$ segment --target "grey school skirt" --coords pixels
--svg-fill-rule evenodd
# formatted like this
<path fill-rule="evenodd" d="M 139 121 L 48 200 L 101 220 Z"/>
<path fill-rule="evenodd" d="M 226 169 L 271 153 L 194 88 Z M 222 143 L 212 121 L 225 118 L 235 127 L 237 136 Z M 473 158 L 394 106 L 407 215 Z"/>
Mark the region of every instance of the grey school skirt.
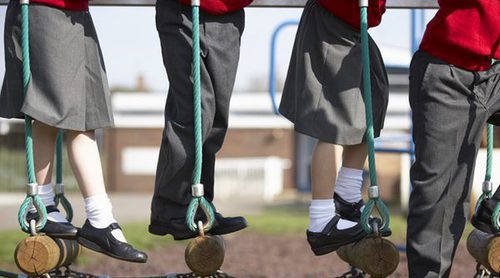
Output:
<path fill-rule="evenodd" d="M 349 25 L 345 23 L 317 4 L 315 0 L 310 0 L 304 9 L 297 33 L 280 106 L 280 112 L 287 118 L 295 124 L 295 130 L 326 142 L 342 145 L 355 145 L 364 142 L 366 131 L 366 124 L 363 91 L 362 86 L 362 70 L 360 36 L 359 32 Z M 379 136 L 383 125 L 388 102 L 388 78 L 380 52 L 374 41 L 370 38 L 372 97 L 375 136 Z"/>
<path fill-rule="evenodd" d="M 58 128 L 71 130 L 84 131 L 113 126 L 113 120 L 108 83 L 101 51 L 91 16 L 88 12 L 60 10 L 56 8 L 40 5 L 30 5 L 30 44 L 31 80 L 25 98 L 23 94 L 22 71 L 21 26 L 21 10 L 17 0 L 11 0 L 7 9 L 5 24 L 5 61 L 6 71 L 0 98 L 0 117 L 9 118 L 21 118 L 26 114 L 39 121 Z"/>

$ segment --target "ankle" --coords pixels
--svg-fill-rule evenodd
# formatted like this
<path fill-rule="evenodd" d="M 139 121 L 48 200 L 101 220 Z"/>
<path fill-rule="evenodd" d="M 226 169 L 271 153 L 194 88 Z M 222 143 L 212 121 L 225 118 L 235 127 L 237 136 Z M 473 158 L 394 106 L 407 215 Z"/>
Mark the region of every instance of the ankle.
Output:
<path fill-rule="evenodd" d="M 347 202 L 352 203 L 356 203 L 360 201 L 362 197 L 361 194 L 361 189 L 363 181 L 363 169 L 357 169 L 342 167 L 339 171 L 336 183 L 335 190 L 335 194 L 339 196 Z"/>
<path fill-rule="evenodd" d="M 312 232 L 321 232 L 331 220 L 335 215 L 335 207 L 333 199 L 323 199 L 319 200 L 312 200 L 309 209 L 309 216 L 310 220 L 308 230 Z"/>

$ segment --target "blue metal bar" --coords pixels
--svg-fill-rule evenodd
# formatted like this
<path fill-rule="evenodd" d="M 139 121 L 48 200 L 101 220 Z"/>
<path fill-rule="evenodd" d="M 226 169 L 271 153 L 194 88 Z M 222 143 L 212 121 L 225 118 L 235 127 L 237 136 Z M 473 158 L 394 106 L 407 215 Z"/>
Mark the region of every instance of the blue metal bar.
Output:
<path fill-rule="evenodd" d="M 403 153 L 413 154 L 414 151 L 410 148 L 375 148 L 376 153 L 377 152 L 388 153 L 394 153 L 398 154 Z"/>
<path fill-rule="evenodd" d="M 295 26 L 299 24 L 299 22 L 295 20 L 289 20 L 291 21 L 286 21 L 280 24 L 273 32 L 271 44 L 271 59 L 270 63 L 269 84 L 269 91 L 271 99 L 273 111 L 276 115 L 280 115 L 276 98 L 276 48 L 277 40 L 278 36 L 284 28 L 291 26 Z"/>

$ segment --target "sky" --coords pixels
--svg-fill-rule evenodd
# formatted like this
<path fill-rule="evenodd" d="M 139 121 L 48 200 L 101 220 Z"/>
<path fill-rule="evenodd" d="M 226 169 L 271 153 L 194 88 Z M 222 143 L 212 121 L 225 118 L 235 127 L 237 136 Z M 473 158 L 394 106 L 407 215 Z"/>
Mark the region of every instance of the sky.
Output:
<path fill-rule="evenodd" d="M 91 12 L 97 31 L 103 52 L 107 70 L 110 87 L 134 87 L 140 74 L 144 76 L 146 84 L 152 91 L 163 92 L 168 89 L 168 82 L 162 62 L 160 45 L 155 25 L 155 7 L 91 7 Z M 267 77 L 269 73 L 270 42 L 273 31 L 281 22 L 292 20 L 299 21 L 302 10 L 297 8 L 246 8 L 246 27 L 242 38 L 241 57 L 234 91 L 241 91 L 264 90 L 267 86 Z M 369 31 L 381 49 L 387 65 L 408 65 L 411 57 L 410 42 L 410 10 L 388 10 L 384 16 L 382 25 Z M 287 28 L 280 34 L 278 42 L 277 70 L 278 78 L 283 79 L 287 69 L 294 38 L 296 27 L 292 26 Z M 0 7 L 0 22 L 4 21 L 6 7 Z M 4 59 L 0 59 L 0 75 L 4 74 Z M 427 21 L 431 16 L 433 12 L 429 11 L 425 13 Z M 0 31 L 0 38 L 3 38 L 3 27 Z M 3 39 L 0 48 L 3 54 Z"/>

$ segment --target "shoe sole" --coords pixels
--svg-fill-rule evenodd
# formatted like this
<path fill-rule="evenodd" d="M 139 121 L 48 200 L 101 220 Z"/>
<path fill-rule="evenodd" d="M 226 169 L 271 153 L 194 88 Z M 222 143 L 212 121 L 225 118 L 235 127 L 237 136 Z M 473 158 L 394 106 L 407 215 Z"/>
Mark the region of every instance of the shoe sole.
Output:
<path fill-rule="evenodd" d="M 77 238 L 78 243 L 87 248 L 96 252 L 101 253 L 113 258 L 129 262 L 138 263 L 144 263 L 147 261 L 142 261 L 133 260 L 123 257 L 114 254 L 102 248 L 98 245 L 91 241 L 81 237 Z"/>
<path fill-rule="evenodd" d="M 362 234 L 358 236 L 353 238 L 352 239 L 352 240 L 340 243 L 330 244 L 315 248 L 311 248 L 313 252 L 316 256 L 320 256 L 325 255 L 331 253 L 335 251 L 341 247 L 349 244 L 354 243 L 359 241 L 367 236 L 366 234 Z"/>
<path fill-rule="evenodd" d="M 152 234 L 161 236 L 170 235 L 175 239 L 173 240 L 185 240 L 195 238 L 199 235 L 196 233 L 192 233 L 192 232 L 180 234 L 174 234 L 162 228 L 161 226 L 149 225 L 149 232 Z M 233 233 L 244 229 L 248 227 L 248 223 L 244 223 L 244 225 L 235 226 L 217 230 L 216 232 L 210 231 L 209 230 L 208 234 L 213 235 L 223 235 Z"/>

